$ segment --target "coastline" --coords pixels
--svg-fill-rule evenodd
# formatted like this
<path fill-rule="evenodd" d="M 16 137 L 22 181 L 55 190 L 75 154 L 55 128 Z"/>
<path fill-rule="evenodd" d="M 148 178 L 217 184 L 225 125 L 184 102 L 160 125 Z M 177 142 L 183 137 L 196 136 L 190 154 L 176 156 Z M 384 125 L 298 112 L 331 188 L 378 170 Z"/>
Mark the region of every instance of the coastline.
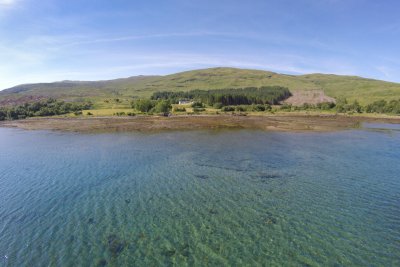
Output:
<path fill-rule="evenodd" d="M 269 131 L 304 132 L 311 131 L 324 132 L 359 128 L 363 122 L 376 123 L 393 123 L 400 124 L 400 117 L 376 117 L 345 115 L 327 115 L 323 114 L 315 115 L 293 114 L 275 114 L 273 115 L 249 115 L 245 116 L 235 115 L 175 115 L 170 117 L 156 116 L 112 117 L 53 117 L 31 118 L 22 120 L 8 121 L 0 122 L 0 127 L 7 127 L 18 128 L 28 130 L 49 130 L 71 132 L 89 133 L 106 132 L 145 132 L 187 130 L 228 129 L 253 129 Z"/>

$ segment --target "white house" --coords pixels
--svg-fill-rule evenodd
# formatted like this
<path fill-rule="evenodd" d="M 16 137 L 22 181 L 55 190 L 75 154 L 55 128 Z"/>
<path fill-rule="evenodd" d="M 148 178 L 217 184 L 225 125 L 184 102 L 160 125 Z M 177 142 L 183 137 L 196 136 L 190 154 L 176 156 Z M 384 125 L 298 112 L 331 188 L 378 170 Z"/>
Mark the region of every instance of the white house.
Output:
<path fill-rule="evenodd" d="M 179 100 L 179 105 L 182 105 L 193 104 L 193 101 L 187 100 Z"/>

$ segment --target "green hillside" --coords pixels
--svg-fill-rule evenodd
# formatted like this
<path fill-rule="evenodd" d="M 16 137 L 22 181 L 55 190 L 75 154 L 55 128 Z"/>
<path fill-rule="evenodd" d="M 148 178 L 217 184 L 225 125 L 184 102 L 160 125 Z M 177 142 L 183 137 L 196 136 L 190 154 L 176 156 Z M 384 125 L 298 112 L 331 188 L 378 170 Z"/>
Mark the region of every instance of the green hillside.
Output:
<path fill-rule="evenodd" d="M 51 97 L 71 101 L 78 101 L 91 100 L 96 103 L 104 103 L 104 99 L 113 99 L 118 98 L 126 102 L 134 98 L 150 97 L 155 91 L 186 91 L 196 89 L 219 89 L 268 86 L 280 86 L 287 87 L 292 92 L 297 92 L 313 90 L 322 90 L 327 95 L 335 98 L 344 97 L 351 101 L 357 100 L 362 104 L 367 104 L 380 99 L 391 100 L 400 98 L 400 84 L 351 76 L 329 75 L 325 74 L 293 75 L 288 75 L 265 71 L 230 68 L 213 68 L 189 71 L 165 76 L 139 76 L 115 80 L 86 82 L 76 81 L 65 81 L 61 82 L 23 85 L 17 86 L 0 92 L 0 105 L 7 105 Z"/>

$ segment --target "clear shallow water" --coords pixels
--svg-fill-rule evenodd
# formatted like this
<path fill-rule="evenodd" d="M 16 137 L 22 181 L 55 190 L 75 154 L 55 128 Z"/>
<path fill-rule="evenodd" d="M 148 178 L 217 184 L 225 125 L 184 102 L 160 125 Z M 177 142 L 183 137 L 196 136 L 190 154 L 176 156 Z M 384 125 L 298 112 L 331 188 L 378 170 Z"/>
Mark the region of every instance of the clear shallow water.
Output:
<path fill-rule="evenodd" d="M 256 131 L 189 132 L 151 134 L 106 134 L 90 135 L 26 131 L 0 128 L 0 266 L 257 266 L 273 265 L 296 266 L 400 266 L 400 132 L 395 129 L 382 131 L 383 125 L 371 126 L 364 130 L 324 133 L 271 133 Z"/>

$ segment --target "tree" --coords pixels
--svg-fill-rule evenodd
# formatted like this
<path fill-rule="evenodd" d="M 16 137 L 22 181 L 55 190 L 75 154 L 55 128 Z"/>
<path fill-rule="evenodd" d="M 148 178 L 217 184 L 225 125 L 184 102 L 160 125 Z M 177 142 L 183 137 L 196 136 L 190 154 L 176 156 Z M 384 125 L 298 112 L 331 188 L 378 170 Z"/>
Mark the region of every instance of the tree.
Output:
<path fill-rule="evenodd" d="M 149 112 L 154 106 L 154 102 L 150 100 L 146 99 L 139 99 L 133 103 L 133 107 L 138 110 L 142 112 Z"/>
<path fill-rule="evenodd" d="M 167 100 L 161 100 L 159 101 L 158 101 L 154 108 L 154 111 L 160 113 L 165 113 L 163 114 L 169 113 L 172 107 L 169 101 Z"/>

